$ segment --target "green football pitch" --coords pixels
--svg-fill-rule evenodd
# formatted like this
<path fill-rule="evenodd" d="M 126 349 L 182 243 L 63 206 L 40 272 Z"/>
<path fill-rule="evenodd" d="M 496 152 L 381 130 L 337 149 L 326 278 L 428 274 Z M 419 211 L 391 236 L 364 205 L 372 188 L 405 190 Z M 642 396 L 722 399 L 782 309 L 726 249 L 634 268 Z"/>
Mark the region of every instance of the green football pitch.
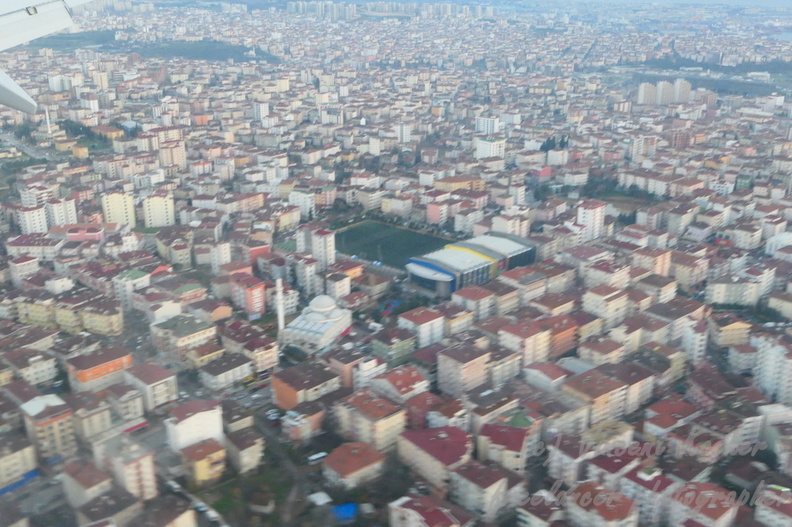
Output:
<path fill-rule="evenodd" d="M 363 259 L 371 261 L 379 261 L 386 265 L 399 268 L 403 268 L 410 257 L 424 254 L 441 248 L 452 241 L 445 239 L 374 221 L 364 221 L 337 232 L 335 238 L 337 251 L 350 256 L 355 255 Z"/>

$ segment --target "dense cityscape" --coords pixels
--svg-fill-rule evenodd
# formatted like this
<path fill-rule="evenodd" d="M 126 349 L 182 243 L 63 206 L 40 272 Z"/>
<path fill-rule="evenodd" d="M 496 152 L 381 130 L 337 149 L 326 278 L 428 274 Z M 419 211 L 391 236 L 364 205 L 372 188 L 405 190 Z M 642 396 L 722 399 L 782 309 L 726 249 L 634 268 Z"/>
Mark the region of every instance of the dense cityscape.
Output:
<path fill-rule="evenodd" d="M 792 6 L 615 3 L 270 1 L 220 2 L 96 0 L 73 9 L 74 27 L 0 52 L 0 68 L 35 101 L 33 114 L 0 105 L 0 525 L 14 527 L 320 527 L 335 525 L 413 527 L 779 527 L 792 526 L 792 81 Z M 0 49 L 7 26 L 0 6 Z"/>

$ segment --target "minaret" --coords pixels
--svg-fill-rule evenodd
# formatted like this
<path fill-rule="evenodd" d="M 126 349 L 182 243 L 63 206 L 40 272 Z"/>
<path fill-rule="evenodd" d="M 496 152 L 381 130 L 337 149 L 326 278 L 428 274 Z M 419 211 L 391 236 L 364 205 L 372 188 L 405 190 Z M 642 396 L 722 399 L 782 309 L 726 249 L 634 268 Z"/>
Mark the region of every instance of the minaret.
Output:
<path fill-rule="evenodd" d="M 278 329 L 279 333 L 284 330 L 285 324 L 285 311 L 283 293 L 283 289 L 282 278 L 278 278 L 276 281 L 276 303 L 277 315 Z"/>

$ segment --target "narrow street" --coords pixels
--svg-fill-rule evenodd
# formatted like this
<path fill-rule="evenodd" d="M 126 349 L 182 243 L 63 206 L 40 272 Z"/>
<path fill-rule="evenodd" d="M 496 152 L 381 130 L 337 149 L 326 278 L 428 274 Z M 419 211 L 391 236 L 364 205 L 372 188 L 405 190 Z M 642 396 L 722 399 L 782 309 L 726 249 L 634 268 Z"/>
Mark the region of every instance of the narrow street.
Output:
<path fill-rule="evenodd" d="M 291 475 L 293 480 L 293 484 L 285 501 L 281 506 L 281 526 L 286 527 L 297 526 L 295 504 L 300 497 L 304 495 L 306 487 L 306 480 L 305 476 L 297 465 L 293 461 L 281 442 L 280 428 L 273 428 L 263 416 L 257 415 L 255 421 L 258 430 L 265 436 L 267 448 L 270 451 L 270 455 L 276 457 L 279 461 Z"/>

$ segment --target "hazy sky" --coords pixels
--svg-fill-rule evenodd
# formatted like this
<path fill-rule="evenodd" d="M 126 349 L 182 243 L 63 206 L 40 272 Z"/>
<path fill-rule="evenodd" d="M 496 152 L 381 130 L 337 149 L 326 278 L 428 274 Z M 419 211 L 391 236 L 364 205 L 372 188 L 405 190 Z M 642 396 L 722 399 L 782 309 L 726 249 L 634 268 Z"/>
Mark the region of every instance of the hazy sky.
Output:
<path fill-rule="evenodd" d="M 660 4 L 696 4 L 719 5 L 739 6 L 750 7 L 785 7 L 792 10 L 792 0 L 653 0 L 640 3 L 643 5 Z M 587 0 L 590 2 L 613 3 L 620 3 L 622 0 Z M 561 4 L 565 0 L 560 0 Z"/>

